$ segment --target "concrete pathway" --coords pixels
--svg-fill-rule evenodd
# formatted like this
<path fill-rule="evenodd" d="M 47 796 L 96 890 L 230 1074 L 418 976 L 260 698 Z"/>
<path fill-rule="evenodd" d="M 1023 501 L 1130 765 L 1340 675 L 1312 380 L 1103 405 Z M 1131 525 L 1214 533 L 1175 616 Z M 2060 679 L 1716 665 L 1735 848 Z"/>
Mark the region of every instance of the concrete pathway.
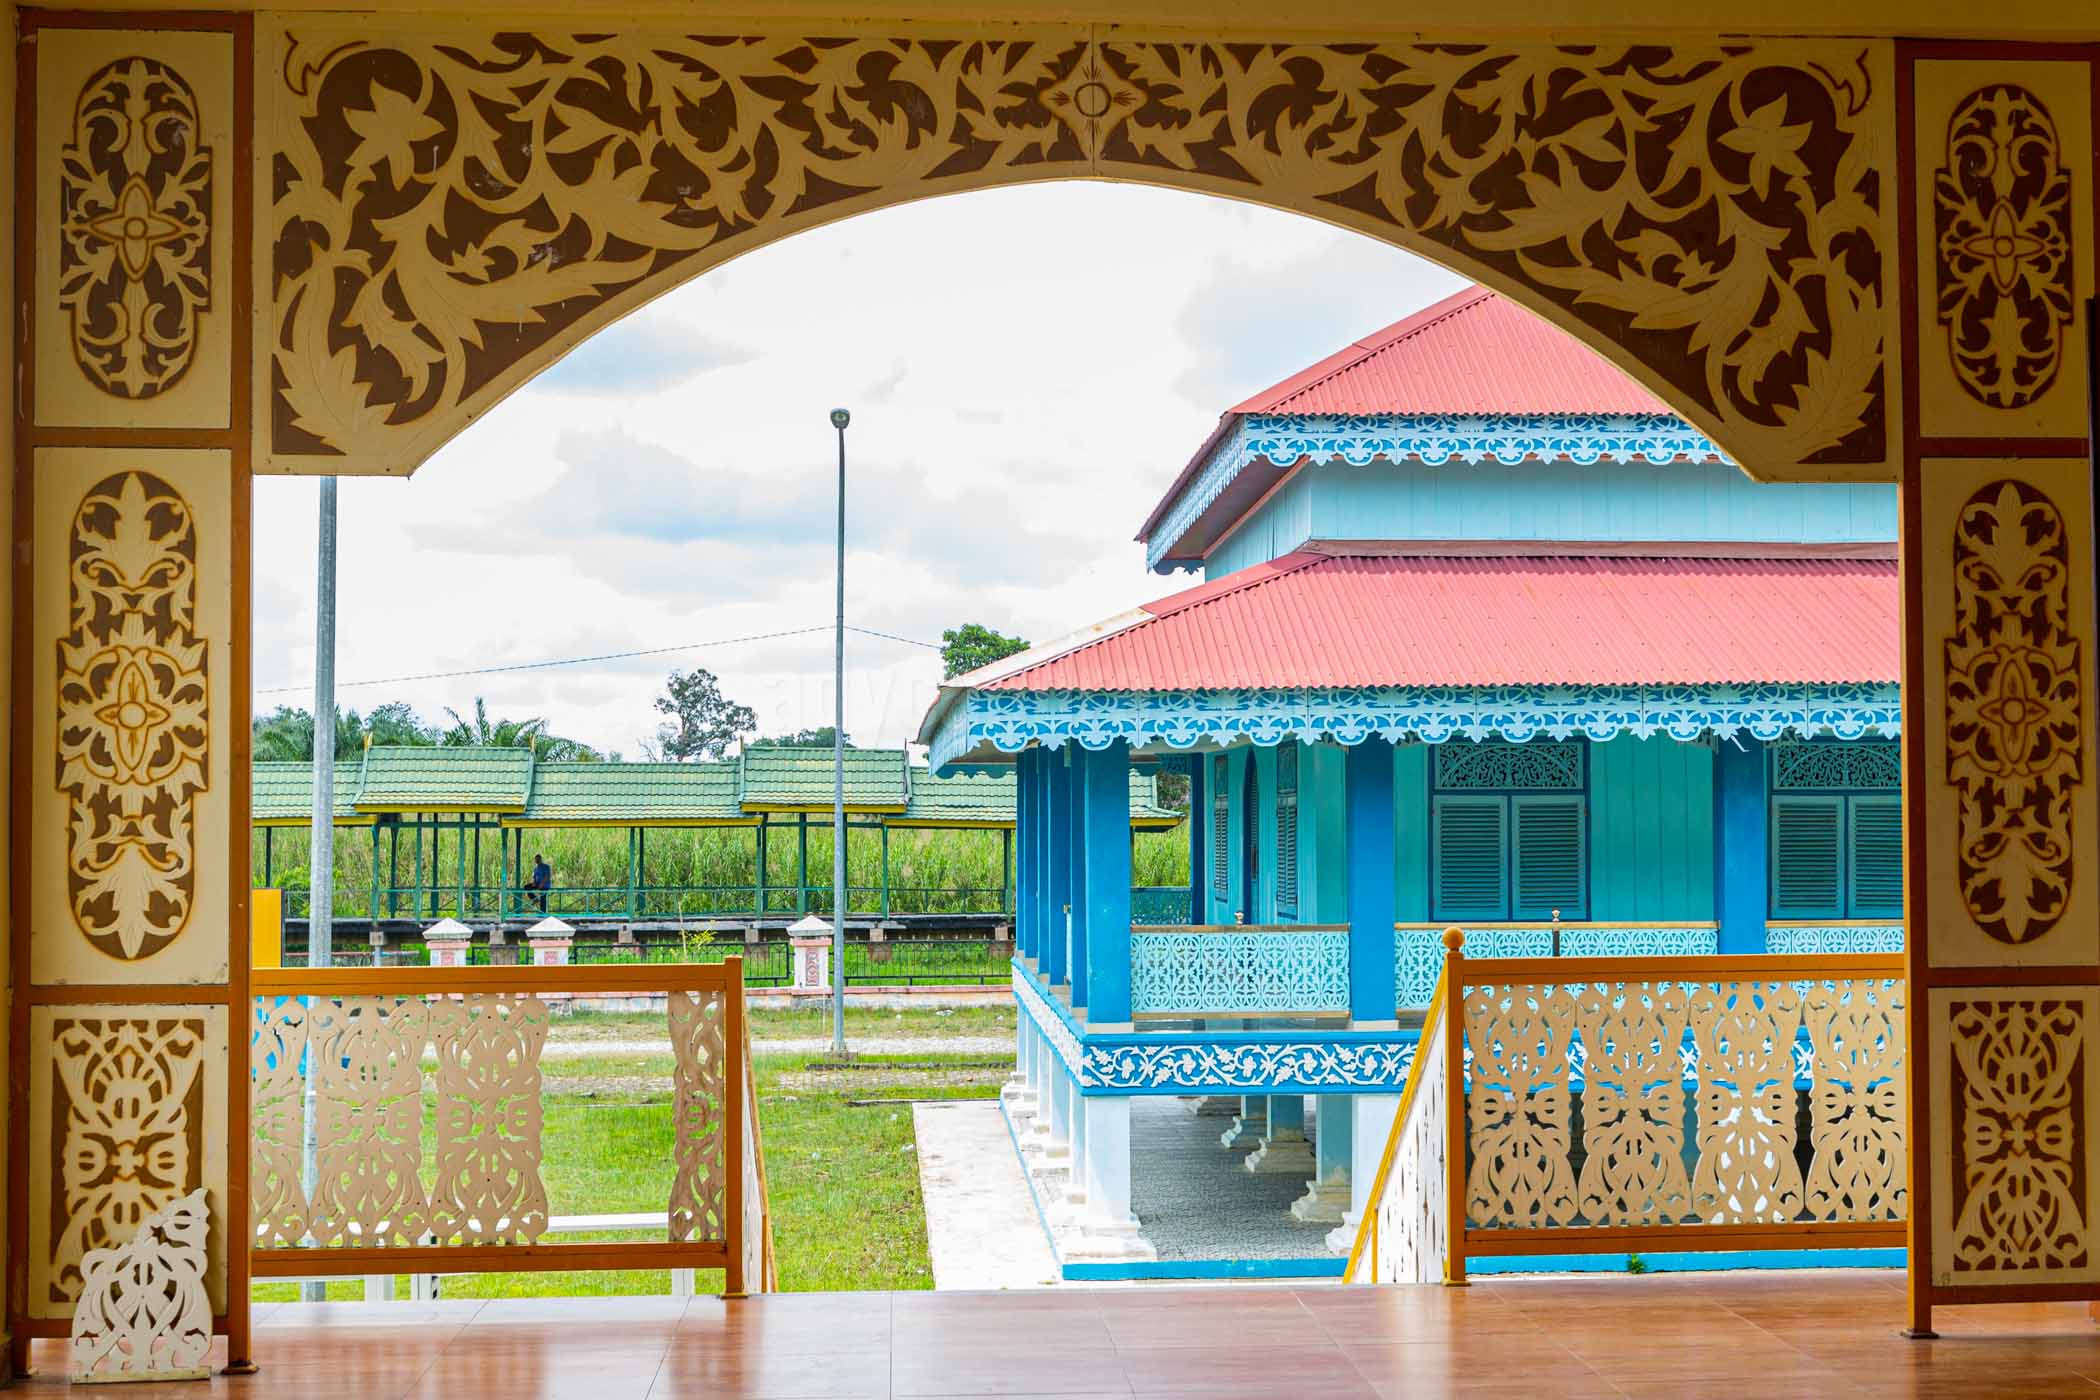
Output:
<path fill-rule="evenodd" d="M 913 1111 L 930 1254 L 936 1290 L 1034 1289 L 1057 1285 L 1058 1271 L 997 1101 L 915 1104 Z"/>

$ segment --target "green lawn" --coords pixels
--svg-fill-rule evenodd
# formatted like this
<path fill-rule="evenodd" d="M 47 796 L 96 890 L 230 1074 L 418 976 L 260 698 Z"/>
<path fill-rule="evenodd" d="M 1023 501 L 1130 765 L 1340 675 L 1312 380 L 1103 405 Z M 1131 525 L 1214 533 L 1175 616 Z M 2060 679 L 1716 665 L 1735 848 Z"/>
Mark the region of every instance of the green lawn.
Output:
<path fill-rule="evenodd" d="M 827 1055 L 759 1053 L 755 1064 L 780 1286 L 784 1291 L 931 1288 L 910 1104 L 866 1101 L 993 1097 L 1006 1072 L 1003 1056 L 916 1051 L 865 1058 L 852 1070 L 812 1069 L 830 1062 Z M 543 1173 L 553 1214 L 597 1214 L 662 1210 L 671 1180 L 671 1055 L 638 1052 L 613 1055 L 551 1055 L 543 1058 Z M 445 1277 L 442 1293 L 448 1298 L 668 1293 L 667 1269 L 602 1273 L 482 1274 Z M 848 1037 L 1011 1034 L 1012 1007 L 914 1008 L 899 1012 L 848 1009 Z M 552 1040 L 654 1040 L 664 1033 L 661 1017 L 594 1015 L 562 1019 Z M 753 1009 L 752 1036 L 760 1040 L 829 1035 L 827 1009 Z M 254 1287 L 256 1301 L 286 1301 L 296 1296 L 296 1284 L 267 1282 Z M 361 1278 L 331 1282 L 329 1298 L 361 1298 Z M 720 1272 L 703 1272 L 695 1282 L 701 1293 L 721 1290 Z M 646 1234 L 561 1236 L 562 1242 L 647 1238 Z"/>

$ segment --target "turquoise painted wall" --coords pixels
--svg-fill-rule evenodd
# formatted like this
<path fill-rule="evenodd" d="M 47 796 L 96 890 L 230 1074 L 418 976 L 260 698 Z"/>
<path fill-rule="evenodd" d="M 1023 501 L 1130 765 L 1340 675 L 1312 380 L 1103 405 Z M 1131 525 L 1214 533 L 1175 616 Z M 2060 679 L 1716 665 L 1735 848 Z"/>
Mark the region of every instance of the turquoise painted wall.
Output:
<path fill-rule="evenodd" d="M 1300 811 L 1301 843 L 1311 834 L 1314 859 L 1309 871 L 1301 869 L 1301 899 L 1310 890 L 1313 907 L 1302 916 L 1306 922 L 1336 924 L 1347 923 L 1346 750 L 1335 744 L 1308 745 L 1302 754 Z"/>
<path fill-rule="evenodd" d="M 1430 918 L 1429 830 L 1430 802 L 1430 748 L 1419 743 L 1394 749 L 1396 822 L 1396 922 L 1424 922 Z"/>
<path fill-rule="evenodd" d="M 1204 570 L 1213 579 L 1290 551 L 1309 539 L 1439 540 L 1780 541 L 1824 543 L 1892 542 L 1896 536 L 1896 488 L 1871 484 L 1755 483 L 1728 464 L 1616 464 L 1526 463 L 1515 467 L 1378 463 L 1363 467 L 1331 463 L 1302 469 L 1214 551 Z"/>
<path fill-rule="evenodd" d="M 1591 919 L 1608 922 L 1646 920 L 1685 921 L 1714 919 L 1713 752 L 1704 745 L 1623 736 L 1606 743 L 1590 744 L 1590 825 Z"/>
<path fill-rule="evenodd" d="M 1257 790 L 1253 806 L 1259 855 L 1255 887 L 1249 896 L 1247 918 L 1250 923 L 1276 923 L 1274 871 L 1276 858 L 1275 820 L 1276 748 L 1256 746 L 1252 749 L 1257 775 Z"/>

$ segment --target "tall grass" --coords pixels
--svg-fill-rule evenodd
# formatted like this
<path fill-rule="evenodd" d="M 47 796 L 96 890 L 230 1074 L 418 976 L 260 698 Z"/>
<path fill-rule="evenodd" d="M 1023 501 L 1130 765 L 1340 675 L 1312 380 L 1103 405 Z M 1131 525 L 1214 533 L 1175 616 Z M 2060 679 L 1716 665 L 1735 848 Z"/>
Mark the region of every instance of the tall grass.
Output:
<path fill-rule="evenodd" d="M 983 891 L 972 907 L 992 908 L 1003 884 L 1000 834 L 995 830 L 897 830 L 890 833 L 889 875 L 898 908 L 912 908 L 923 901 L 902 897 L 904 891 Z M 748 888 L 755 882 L 756 832 L 750 828 L 658 828 L 644 834 L 645 885 Z M 334 839 L 335 909 L 346 918 L 369 911 L 373 883 L 375 830 L 380 883 L 405 888 L 415 883 L 416 828 L 338 828 Z M 535 828 L 524 832 L 523 860 L 528 870 L 535 854 L 546 856 L 558 887 L 625 887 L 628 878 L 629 838 L 626 828 Z M 475 831 L 442 826 L 434 835 L 427 825 L 421 832 L 423 886 L 443 892 L 459 883 L 463 861 L 466 881 L 493 887 L 503 880 L 500 833 L 492 826 L 479 832 L 480 880 L 475 877 Z M 1186 825 L 1164 832 L 1139 832 L 1133 837 L 1133 885 L 1182 886 L 1188 881 L 1189 855 Z M 308 827 L 275 829 L 269 884 L 301 892 L 308 887 Z M 798 866 L 798 828 L 776 824 L 768 834 L 766 885 L 773 890 L 793 890 Z M 848 882 L 859 889 L 881 885 L 881 833 L 853 828 L 847 832 Z M 829 887 L 833 835 L 828 823 L 813 818 L 808 830 L 807 877 L 813 887 Z M 255 885 L 265 884 L 264 831 L 253 832 L 252 868 Z M 506 873 L 509 887 L 521 886 L 524 874 L 513 868 Z"/>

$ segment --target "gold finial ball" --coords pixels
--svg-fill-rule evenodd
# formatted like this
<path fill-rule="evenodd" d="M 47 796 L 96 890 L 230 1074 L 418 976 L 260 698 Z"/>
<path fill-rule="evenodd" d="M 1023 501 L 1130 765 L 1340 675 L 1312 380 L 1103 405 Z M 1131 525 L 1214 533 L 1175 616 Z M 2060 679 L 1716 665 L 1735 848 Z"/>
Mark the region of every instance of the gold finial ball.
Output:
<path fill-rule="evenodd" d="M 1443 943 L 1448 952 L 1455 953 L 1460 951 L 1465 937 L 1463 929 L 1454 925 L 1446 928 L 1443 933 L 1442 938 Z"/>

